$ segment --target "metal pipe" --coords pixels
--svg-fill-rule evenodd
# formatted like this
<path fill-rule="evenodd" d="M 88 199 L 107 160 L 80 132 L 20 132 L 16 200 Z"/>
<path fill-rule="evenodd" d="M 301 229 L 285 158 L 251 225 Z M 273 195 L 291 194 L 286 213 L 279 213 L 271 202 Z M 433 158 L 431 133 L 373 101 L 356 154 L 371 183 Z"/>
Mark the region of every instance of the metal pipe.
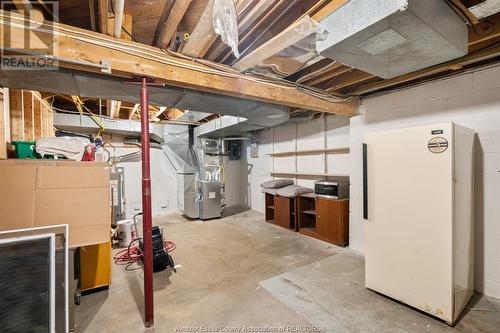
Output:
<path fill-rule="evenodd" d="M 144 292 L 145 318 L 145 326 L 150 327 L 154 325 L 154 311 L 153 288 L 153 276 L 152 243 L 152 224 L 151 201 L 150 157 L 149 130 L 149 116 L 148 112 L 149 108 L 147 79 L 143 77 L 140 94 L 141 114 L 141 123 L 142 163 L 142 198 L 143 220 L 143 241 L 144 255 L 143 260 L 144 268 Z"/>
<path fill-rule="evenodd" d="M 115 0 L 114 5 L 115 14 L 114 23 L 114 29 L 113 33 L 115 38 L 119 38 L 121 37 L 121 33 L 123 21 L 124 7 L 124 0 Z"/>

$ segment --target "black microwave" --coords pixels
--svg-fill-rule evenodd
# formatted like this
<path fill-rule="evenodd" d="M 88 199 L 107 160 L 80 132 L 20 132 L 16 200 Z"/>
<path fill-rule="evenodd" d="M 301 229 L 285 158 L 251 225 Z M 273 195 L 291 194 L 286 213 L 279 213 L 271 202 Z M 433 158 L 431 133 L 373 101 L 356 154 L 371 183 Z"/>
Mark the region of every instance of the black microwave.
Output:
<path fill-rule="evenodd" d="M 314 186 L 314 191 L 316 196 L 319 197 L 329 198 L 336 199 L 344 199 L 349 198 L 349 183 L 347 182 L 327 181 L 321 180 L 319 181 L 315 181 Z"/>

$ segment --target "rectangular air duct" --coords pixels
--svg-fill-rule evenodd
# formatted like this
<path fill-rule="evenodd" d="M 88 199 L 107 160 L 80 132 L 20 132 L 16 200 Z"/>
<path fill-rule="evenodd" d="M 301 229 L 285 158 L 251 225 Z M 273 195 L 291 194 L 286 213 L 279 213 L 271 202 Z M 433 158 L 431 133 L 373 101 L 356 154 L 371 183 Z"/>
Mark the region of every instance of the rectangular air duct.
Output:
<path fill-rule="evenodd" d="M 351 0 L 320 23 L 330 32 L 326 39 L 317 41 L 317 50 L 321 55 L 341 62 L 347 65 L 367 72 L 385 79 L 391 78 L 461 57 L 467 54 L 468 46 L 468 32 L 466 23 L 443 1 L 431 0 Z"/>

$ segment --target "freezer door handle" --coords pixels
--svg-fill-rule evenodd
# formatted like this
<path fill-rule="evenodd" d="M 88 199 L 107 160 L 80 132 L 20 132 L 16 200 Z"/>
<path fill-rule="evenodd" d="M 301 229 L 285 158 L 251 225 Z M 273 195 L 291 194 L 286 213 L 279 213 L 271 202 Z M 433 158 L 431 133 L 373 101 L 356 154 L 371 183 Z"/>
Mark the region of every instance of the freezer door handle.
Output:
<path fill-rule="evenodd" d="M 364 219 L 368 219 L 368 175 L 367 154 L 367 144 L 363 143 L 362 149 L 363 159 L 363 217 Z"/>

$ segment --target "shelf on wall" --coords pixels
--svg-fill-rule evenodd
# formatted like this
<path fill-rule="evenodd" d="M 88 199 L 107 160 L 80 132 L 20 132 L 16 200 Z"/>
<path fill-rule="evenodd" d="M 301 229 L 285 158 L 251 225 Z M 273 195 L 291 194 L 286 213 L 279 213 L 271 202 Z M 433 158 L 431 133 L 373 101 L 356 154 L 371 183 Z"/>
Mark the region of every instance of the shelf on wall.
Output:
<path fill-rule="evenodd" d="M 270 156 L 276 157 L 287 156 L 317 154 L 329 153 L 346 154 L 350 152 L 350 148 L 348 147 L 342 147 L 338 148 L 334 148 L 320 149 L 308 150 L 294 151 L 280 152 L 268 154 Z"/>

